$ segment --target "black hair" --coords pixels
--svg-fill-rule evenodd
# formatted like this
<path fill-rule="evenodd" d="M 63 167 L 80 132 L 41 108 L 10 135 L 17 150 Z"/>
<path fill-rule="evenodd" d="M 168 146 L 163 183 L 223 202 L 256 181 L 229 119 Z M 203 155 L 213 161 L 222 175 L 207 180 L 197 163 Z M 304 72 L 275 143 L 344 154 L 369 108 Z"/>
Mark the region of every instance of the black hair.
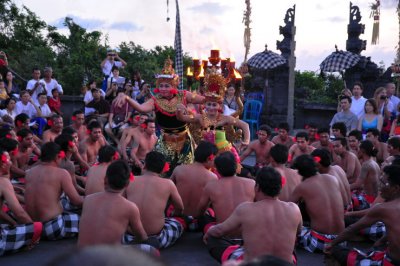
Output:
<path fill-rule="evenodd" d="M 281 191 L 282 187 L 282 177 L 280 173 L 278 171 L 271 167 L 262 167 L 258 172 L 256 176 L 256 183 L 261 191 L 266 195 L 269 196 L 274 197 L 279 195 Z"/>
<path fill-rule="evenodd" d="M 359 142 L 360 141 L 363 139 L 362 134 L 362 132 L 358 130 L 352 130 L 348 135 L 348 137 L 352 136 L 356 138 Z"/>
<path fill-rule="evenodd" d="M 37 98 L 40 98 L 40 96 L 44 96 L 43 95 L 47 97 L 47 93 L 41 92 L 43 93 L 39 93 L 37 96 Z"/>
<path fill-rule="evenodd" d="M 222 153 L 218 156 L 215 158 L 214 163 L 217 170 L 219 174 L 223 177 L 227 177 L 235 175 L 237 168 L 237 164 L 236 160 L 234 156 L 231 152 L 227 151 Z"/>
<path fill-rule="evenodd" d="M 17 102 L 16 98 L 12 97 L 8 98 L 4 101 L 4 105 L 6 108 L 8 104 L 12 101 Z"/>
<path fill-rule="evenodd" d="M 389 145 L 393 147 L 393 149 L 400 149 L 400 137 L 396 136 L 392 136 L 394 137 L 389 138 L 387 142 L 388 144 Z"/>
<path fill-rule="evenodd" d="M 112 161 L 114 156 L 116 152 L 119 152 L 113 146 L 109 145 L 105 145 L 100 148 L 98 154 L 98 161 L 99 163 L 110 162 Z"/>
<path fill-rule="evenodd" d="M 32 69 L 32 73 L 35 71 L 39 70 L 40 72 L 41 70 L 38 66 L 34 66 Z"/>
<path fill-rule="evenodd" d="M 378 151 L 374 146 L 372 142 L 369 140 L 365 140 L 360 143 L 360 150 L 363 150 L 365 153 L 366 154 L 371 157 L 375 157 L 377 155 Z"/>
<path fill-rule="evenodd" d="M 288 133 L 290 129 L 290 128 L 288 123 L 286 122 L 281 122 L 280 124 L 279 122 L 278 129 L 283 129 L 287 131 Z"/>
<path fill-rule="evenodd" d="M 8 152 L 15 150 L 18 146 L 18 141 L 15 140 L 10 138 L 4 138 L 0 139 L 0 148 L 6 150 Z"/>
<path fill-rule="evenodd" d="M 74 116 L 81 114 L 83 114 L 85 113 L 81 110 L 76 110 L 71 114 Z"/>
<path fill-rule="evenodd" d="M 10 128 L 6 128 L 2 127 L 4 128 L 0 128 L 0 139 L 9 137 L 10 136 L 11 136 L 11 130 Z M 9 136 L 7 136 L 8 134 Z"/>
<path fill-rule="evenodd" d="M 311 156 L 315 157 L 319 157 L 321 159 L 319 163 L 324 167 L 328 167 L 330 166 L 332 161 L 330 152 L 329 151 L 325 149 L 320 149 L 320 148 L 318 149 L 314 149 L 316 150 L 312 151 Z"/>
<path fill-rule="evenodd" d="M 111 70 L 112 73 L 114 70 L 119 70 L 119 68 L 118 67 L 114 65 Z"/>
<path fill-rule="evenodd" d="M 90 122 L 87 128 L 92 131 L 93 129 L 98 128 L 102 129 L 102 128 L 99 122 L 95 121 L 91 121 L 93 122 Z"/>
<path fill-rule="evenodd" d="M 346 136 L 347 132 L 347 129 L 345 123 L 341 122 L 337 122 L 332 125 L 332 129 L 338 129 L 340 132 L 342 136 Z"/>
<path fill-rule="evenodd" d="M 16 127 L 18 123 L 16 122 L 19 121 L 23 124 L 24 123 L 28 120 L 30 119 L 28 115 L 24 113 L 20 113 L 22 114 L 17 115 L 14 120 L 14 123 Z"/>
<path fill-rule="evenodd" d="M 26 94 L 30 94 L 29 93 L 27 90 L 24 90 L 20 91 L 20 97 L 21 97 Z"/>
<path fill-rule="evenodd" d="M 364 86 L 363 85 L 360 81 L 356 81 L 355 83 L 354 81 L 353 87 L 354 89 L 354 86 L 358 86 L 362 89 L 360 90 L 364 90 Z"/>
<path fill-rule="evenodd" d="M 31 130 L 24 128 L 22 129 L 20 129 L 16 134 L 16 135 L 21 137 L 24 138 L 30 134 L 33 135 L 33 132 Z"/>
<path fill-rule="evenodd" d="M 400 185 L 400 165 L 392 165 L 394 164 L 386 166 L 383 168 L 383 172 L 387 175 L 389 183 L 390 184 Z"/>
<path fill-rule="evenodd" d="M 350 97 L 346 95 L 340 95 L 339 97 L 339 101 L 343 101 L 341 100 L 347 99 L 350 104 L 352 103 L 352 101 L 351 97 Z"/>
<path fill-rule="evenodd" d="M 340 141 L 341 145 L 347 149 L 348 147 L 347 139 L 343 137 L 339 137 L 337 138 L 336 138 L 332 141 Z"/>
<path fill-rule="evenodd" d="M 282 144 L 277 144 L 270 148 L 270 155 L 275 162 L 279 164 L 284 164 L 287 162 L 288 156 L 288 147 Z"/>
<path fill-rule="evenodd" d="M 165 157 L 162 153 L 156 151 L 152 151 L 148 153 L 145 158 L 145 165 L 146 169 L 152 172 L 160 174 L 163 170 L 166 162 L 166 158 Z"/>
<path fill-rule="evenodd" d="M 108 184 L 111 189 L 121 190 L 126 187 L 129 183 L 130 173 L 131 175 L 131 170 L 127 162 L 123 160 L 119 160 L 112 162 L 108 167 L 106 172 L 106 176 Z"/>
<path fill-rule="evenodd" d="M 43 162 L 51 162 L 55 160 L 56 160 L 57 157 L 61 149 L 61 148 L 57 143 L 53 142 L 47 142 L 41 147 L 41 151 L 40 160 Z"/>
<path fill-rule="evenodd" d="M 317 132 L 318 134 L 327 133 L 329 134 L 330 132 L 329 128 L 323 127 L 324 128 L 319 128 Z"/>
<path fill-rule="evenodd" d="M 70 146 L 69 145 L 70 142 L 73 142 L 74 138 L 71 135 L 62 133 L 61 135 L 57 136 L 54 140 L 54 142 L 58 144 L 60 146 L 61 150 L 65 152 L 69 150 Z"/>
<path fill-rule="evenodd" d="M 303 154 L 295 158 L 294 165 L 293 163 L 293 168 L 297 169 L 299 174 L 305 179 L 312 176 L 316 175 L 318 171 L 317 166 L 314 160 L 311 156 L 307 154 Z"/>
<path fill-rule="evenodd" d="M 311 122 L 312 123 L 308 123 L 306 126 L 309 128 L 313 128 L 317 129 L 318 127 L 315 123 Z"/>
<path fill-rule="evenodd" d="M 367 129 L 366 133 L 367 133 L 371 132 L 373 136 L 377 137 L 380 136 L 380 133 L 378 129 L 376 128 L 370 128 L 368 129 Z"/>
<path fill-rule="evenodd" d="M 197 147 L 194 152 L 194 161 L 201 163 L 207 162 L 208 157 L 211 155 L 211 154 L 216 155 L 218 151 L 217 147 L 212 143 L 207 141 L 201 141 Z"/>
<path fill-rule="evenodd" d="M 63 128 L 62 133 L 63 134 L 71 135 L 75 133 L 77 133 L 77 131 L 73 128 L 70 126 L 66 126 L 68 127 Z"/>
<path fill-rule="evenodd" d="M 265 131 L 269 137 L 270 135 L 271 137 L 272 132 L 271 128 L 267 125 L 264 124 L 264 125 L 259 126 L 258 132 L 259 131 Z"/>
<path fill-rule="evenodd" d="M 296 139 L 300 138 L 304 138 L 307 142 L 309 140 L 309 136 L 307 132 L 303 131 L 301 131 L 296 134 Z"/>

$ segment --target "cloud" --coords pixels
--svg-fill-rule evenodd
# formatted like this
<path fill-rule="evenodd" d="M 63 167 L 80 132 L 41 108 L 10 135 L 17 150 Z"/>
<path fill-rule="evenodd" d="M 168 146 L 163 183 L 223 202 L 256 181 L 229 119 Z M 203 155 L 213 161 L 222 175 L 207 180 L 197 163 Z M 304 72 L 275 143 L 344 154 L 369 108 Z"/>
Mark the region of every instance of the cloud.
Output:
<path fill-rule="evenodd" d="M 142 31 L 143 29 L 143 27 L 141 26 L 135 25 L 137 24 L 130 22 L 126 22 L 127 21 L 123 22 L 119 22 L 113 23 L 106 28 L 117 30 L 130 31 Z"/>
<path fill-rule="evenodd" d="M 398 1 L 390 0 L 388 1 L 382 1 L 381 4 L 381 8 L 384 9 L 394 9 L 395 12 L 395 8 L 396 9 L 398 5 Z"/>
<path fill-rule="evenodd" d="M 211 34 L 215 32 L 215 30 L 209 27 L 203 27 L 199 32 L 202 34 Z"/>
<path fill-rule="evenodd" d="M 224 6 L 216 2 L 210 2 L 206 3 L 203 3 L 199 5 L 188 8 L 188 10 L 193 10 L 191 11 L 202 13 L 206 13 L 209 15 L 220 15 L 223 13 L 224 13 L 230 9 L 230 7 L 226 6 Z"/>
<path fill-rule="evenodd" d="M 346 21 L 346 18 L 344 17 L 338 16 L 334 16 L 332 17 L 327 17 L 320 20 L 322 21 L 326 21 L 335 23 L 342 22 Z"/>
<path fill-rule="evenodd" d="M 75 23 L 86 29 L 91 30 L 102 28 L 105 23 L 105 21 L 104 20 L 96 19 L 91 19 L 83 18 L 73 15 L 69 14 L 65 16 L 68 17 L 72 18 Z M 64 23 L 65 19 L 65 17 L 61 18 L 60 18 L 53 22 L 50 22 L 49 24 L 58 28 L 63 28 L 65 27 Z"/>

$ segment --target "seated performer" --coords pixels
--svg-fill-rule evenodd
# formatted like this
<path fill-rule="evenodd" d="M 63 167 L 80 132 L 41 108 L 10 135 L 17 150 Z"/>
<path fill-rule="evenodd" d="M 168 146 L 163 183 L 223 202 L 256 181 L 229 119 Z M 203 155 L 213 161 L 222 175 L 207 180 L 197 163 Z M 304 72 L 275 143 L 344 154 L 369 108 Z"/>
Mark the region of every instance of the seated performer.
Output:
<path fill-rule="evenodd" d="M 92 121 L 88 126 L 88 131 L 89 135 L 90 136 L 85 139 L 79 144 L 79 151 L 81 155 L 83 160 L 87 162 L 89 165 L 93 165 L 96 161 L 96 158 L 98 154 L 99 149 L 103 146 L 107 145 L 108 144 L 103 135 L 102 129 L 100 124 L 96 121 Z"/>
<path fill-rule="evenodd" d="M 378 194 L 378 182 L 380 174 L 380 168 L 379 166 L 372 157 L 376 156 L 377 151 L 374 147 L 371 141 L 367 140 L 361 142 L 360 147 L 358 154 L 359 159 L 362 160 L 360 176 L 356 180 L 356 181 L 349 186 L 352 191 L 352 195 L 353 205 L 354 210 L 360 210 L 365 209 L 370 207 L 370 205 L 375 199 Z"/>
<path fill-rule="evenodd" d="M 285 145 L 289 150 L 294 143 L 294 142 L 292 138 L 289 134 L 290 128 L 289 129 L 289 125 L 287 122 L 283 122 L 278 125 L 278 135 L 274 136 L 271 141 L 275 144 L 281 144 Z"/>
<path fill-rule="evenodd" d="M 150 117 L 146 114 L 142 114 L 135 116 L 132 120 L 132 126 L 127 128 L 123 130 L 120 143 L 120 153 L 122 154 L 122 158 L 125 160 L 129 160 L 128 153 L 129 155 L 131 149 L 134 144 L 134 140 L 138 138 L 144 132 L 144 128 L 140 127 L 139 125 L 143 124 Z"/>
<path fill-rule="evenodd" d="M 284 183 L 284 179 L 277 171 L 270 167 L 264 167 L 257 173 L 255 191 L 256 191 L 255 202 L 245 202 L 239 205 L 227 219 L 222 223 L 211 227 L 203 237 L 212 256 L 219 261 L 223 263 L 228 260 L 244 260 L 248 261 L 263 255 L 272 255 L 291 263 L 295 263 L 295 259 L 293 255 L 297 233 L 301 231 L 302 219 L 299 208 L 293 203 L 279 201 L 278 196 Z M 237 228 L 241 228 L 243 237 L 244 245 L 235 245 L 224 238 L 222 238 Z"/>
<path fill-rule="evenodd" d="M 82 247 L 98 245 L 120 245 L 126 231 L 129 230 L 135 235 L 138 242 L 139 243 L 147 240 L 147 236 L 140 219 L 140 213 L 138 207 L 133 203 L 129 201 L 122 196 L 123 191 L 129 184 L 131 175 L 129 166 L 125 161 L 119 160 L 111 163 L 106 172 L 105 185 L 105 191 L 91 195 L 85 198 L 83 205 L 83 209 L 79 227 L 78 247 Z M 139 246 L 142 250 L 153 249 L 148 245 Z"/>
<path fill-rule="evenodd" d="M 52 117 L 48 119 L 48 124 L 50 127 L 51 128 L 43 132 L 43 143 L 54 141 L 55 138 L 61 134 L 63 127 L 63 119 L 61 116 L 57 115 L 53 115 Z"/>
<path fill-rule="evenodd" d="M 251 179 L 235 176 L 237 164 L 234 155 L 230 152 L 224 152 L 215 158 L 214 163 L 218 172 L 221 176 L 221 179 L 208 182 L 204 189 L 197 209 L 199 215 L 203 214 L 209 205 L 212 205 L 215 215 L 215 219 L 216 223 L 220 223 L 226 220 L 232 213 L 239 204 L 249 201 L 250 202 L 254 201 L 255 192 L 254 191 L 255 182 Z M 236 238 L 241 238 L 241 231 L 237 229 L 237 230 L 230 232 L 229 237 Z M 204 231 L 205 233 L 215 222 L 211 222 L 205 226 Z"/>
<path fill-rule="evenodd" d="M 286 167 L 286 164 L 288 156 L 288 149 L 285 145 L 277 144 L 271 148 L 270 153 L 271 162 L 271 166 L 281 174 L 286 180 L 286 185 L 282 189 L 279 195 L 279 200 L 288 202 L 292 193 L 298 184 L 299 185 L 301 182 L 301 176 L 297 172 L 297 171 L 290 168 Z"/>
<path fill-rule="evenodd" d="M 17 138 L 19 143 L 18 147 L 19 151 L 16 157 L 17 165 L 18 168 L 25 170 L 29 168 L 29 166 L 37 162 L 38 158 L 39 155 L 40 157 L 41 152 L 39 148 L 35 145 L 33 141 L 34 137 L 33 132 L 28 129 L 22 129 L 17 132 Z"/>
<path fill-rule="evenodd" d="M 98 155 L 98 159 L 96 163 L 89 168 L 87 176 L 87 180 L 85 190 L 85 195 L 87 196 L 95 193 L 104 191 L 104 186 L 107 168 L 113 161 L 118 160 L 120 156 L 117 150 L 113 146 L 107 145 L 100 148 Z"/>
<path fill-rule="evenodd" d="M 354 224 L 348 227 L 327 247 L 327 251 L 332 254 L 335 259 L 342 265 L 376 265 L 389 266 L 400 265 L 400 243 L 399 239 L 400 231 L 400 167 L 396 165 L 385 166 L 384 173 L 380 180 L 381 185 L 380 187 L 381 195 L 386 201 L 371 208 L 366 215 Z M 336 246 L 342 242 L 348 240 L 353 236 L 363 229 L 374 224 L 381 220 L 386 226 L 387 230 L 387 234 L 381 242 L 384 243 L 383 249 L 377 249 L 365 252 L 354 249 L 350 250 Z"/>
<path fill-rule="evenodd" d="M 43 230 L 42 237 L 49 240 L 55 240 L 65 238 L 73 237 L 77 235 L 78 231 L 79 216 L 76 214 L 63 212 L 63 209 L 60 200 L 62 193 L 66 194 L 74 206 L 81 206 L 83 202 L 83 198 L 79 195 L 73 185 L 70 175 L 66 170 L 59 168 L 60 161 L 65 157 L 65 153 L 61 150 L 59 145 L 53 142 L 48 142 L 42 146 L 41 153 L 41 163 L 33 168 L 27 173 L 26 178 L 25 203 L 28 214 L 32 217 L 34 221 L 39 221 L 43 222 Z"/>
<path fill-rule="evenodd" d="M 81 110 L 76 110 L 78 111 L 74 111 L 71 118 L 72 122 L 73 123 L 69 126 L 72 128 L 77 131 L 78 137 L 78 142 L 82 141 L 83 140 L 88 137 L 87 130 L 87 128 L 85 124 L 85 119 L 84 112 Z"/>
<path fill-rule="evenodd" d="M 389 155 L 387 147 L 388 146 L 386 143 L 382 142 L 379 140 L 381 133 L 375 128 L 371 128 L 373 129 L 368 129 L 366 132 L 366 139 L 371 141 L 377 151 L 376 158 L 376 162 L 380 165 L 386 160 Z"/>
<path fill-rule="evenodd" d="M 33 223 L 31 218 L 19 203 L 10 180 L 9 172 L 11 164 L 10 158 L 8 152 L 0 149 L 0 206 L 2 209 L 0 212 L 0 222 L 1 226 L 0 231 L 1 235 L 0 240 L 0 256 L 1 256 L 13 253 L 26 249 L 27 247 L 31 248 L 36 244 L 37 244 L 40 238 L 42 229 L 42 224 L 38 222 Z M 12 213 L 12 218 L 5 210 L 9 209 Z"/>
<path fill-rule="evenodd" d="M 291 201 L 297 203 L 302 200 L 304 202 L 306 211 L 310 218 L 311 227 L 307 227 L 303 226 L 301 232 L 298 236 L 298 244 L 309 252 L 323 252 L 326 244 L 331 242 L 344 228 L 344 221 L 343 200 L 341 195 L 339 183 L 335 177 L 328 175 L 319 174 L 316 163 L 310 155 L 300 155 L 294 162 L 294 168 L 298 170 L 299 174 L 303 177 L 302 183 L 296 187 L 291 196 Z"/>
<path fill-rule="evenodd" d="M 168 165 L 164 156 L 160 152 L 153 151 L 146 154 L 144 175 L 136 177 L 134 182 L 127 187 L 126 194 L 128 200 L 136 204 L 139 209 L 142 223 L 146 232 L 150 236 L 155 236 L 158 242 L 157 248 L 166 248 L 174 244 L 183 233 L 183 225 L 177 219 L 170 217 L 165 217 L 164 211 L 169 199 L 174 207 L 174 215 L 180 215 L 183 211 L 183 203 L 176 187 L 171 180 L 159 177 L 162 172 L 168 171 Z M 136 236 L 125 234 L 124 243 L 130 243 Z"/>
<path fill-rule="evenodd" d="M 198 213 L 197 207 L 203 191 L 203 189 L 209 181 L 217 180 L 217 176 L 210 170 L 214 165 L 214 157 L 218 151 L 215 145 L 209 142 L 203 141 L 199 143 L 199 144 L 194 153 L 194 163 L 187 165 L 181 165 L 175 168 L 172 174 L 171 179 L 175 184 L 182 199 L 184 206 L 183 214 L 185 215 L 186 229 L 193 230 L 202 230 L 201 226 L 204 222 L 202 219 L 203 214 L 199 217 L 195 217 Z"/>
<path fill-rule="evenodd" d="M 309 145 L 309 135 L 305 132 L 298 132 L 296 135 L 296 143 L 290 147 L 289 151 L 288 160 L 289 163 L 293 163 L 293 162 L 298 156 L 306 154 L 311 154 L 311 152 L 315 149 L 313 146 Z"/>
<path fill-rule="evenodd" d="M 361 165 L 360 162 L 357 157 L 354 153 L 349 151 L 347 144 L 347 139 L 345 138 L 335 138 L 333 141 L 334 154 L 339 155 L 335 157 L 335 164 L 339 166 L 345 171 L 348 181 L 350 184 L 354 183 L 360 174 L 361 169 Z"/>
<path fill-rule="evenodd" d="M 256 156 L 256 162 L 251 172 L 254 177 L 258 169 L 268 165 L 270 162 L 270 150 L 275 144 L 268 140 L 271 135 L 271 130 L 269 126 L 265 125 L 261 125 L 257 131 L 257 135 L 258 139 L 251 142 L 248 146 L 246 150 L 241 154 L 240 159 L 243 162 L 245 158 L 247 158 L 253 151 Z"/>

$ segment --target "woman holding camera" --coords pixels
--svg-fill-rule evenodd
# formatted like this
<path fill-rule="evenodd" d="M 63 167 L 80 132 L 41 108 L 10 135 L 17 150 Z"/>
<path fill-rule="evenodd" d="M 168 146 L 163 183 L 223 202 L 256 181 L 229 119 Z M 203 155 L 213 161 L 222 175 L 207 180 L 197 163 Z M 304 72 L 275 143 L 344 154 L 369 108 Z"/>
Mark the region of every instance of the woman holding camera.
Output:
<path fill-rule="evenodd" d="M 394 117 L 392 119 L 392 112 L 393 114 L 395 108 L 393 104 L 389 99 L 387 95 L 387 91 L 385 87 L 380 87 L 375 90 L 374 96 L 375 102 L 376 100 L 379 113 L 383 116 L 383 123 L 381 133 L 381 139 L 382 141 L 386 141 L 388 139 L 391 128 L 391 124 Z"/>

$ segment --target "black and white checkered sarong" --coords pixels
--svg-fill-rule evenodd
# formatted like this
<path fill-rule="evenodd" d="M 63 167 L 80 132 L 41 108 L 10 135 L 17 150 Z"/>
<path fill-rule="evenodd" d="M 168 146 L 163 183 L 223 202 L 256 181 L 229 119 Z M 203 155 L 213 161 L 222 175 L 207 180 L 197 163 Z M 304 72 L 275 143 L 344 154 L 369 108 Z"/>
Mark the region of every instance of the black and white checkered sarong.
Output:
<path fill-rule="evenodd" d="M 337 235 L 326 234 L 322 234 L 315 231 L 310 228 L 306 227 L 303 226 L 301 232 L 298 236 L 298 244 L 306 250 L 312 253 L 317 252 L 323 252 L 325 248 L 325 246 L 337 237 Z"/>
<path fill-rule="evenodd" d="M 40 238 L 40 232 L 42 230 L 42 226 L 40 222 L 34 223 L 18 225 L 14 227 L 7 224 L 1 224 L 0 227 L 1 236 L 0 245 L 0 256 L 11 254 L 26 248 L 32 248 L 36 244 L 37 244 Z M 32 239 L 34 238 L 35 228 L 38 232 L 36 232 L 37 236 L 37 239 Z"/>
<path fill-rule="evenodd" d="M 43 227 L 42 238 L 49 240 L 57 240 L 65 238 L 69 238 L 76 237 L 79 231 L 79 223 L 80 217 L 78 214 L 72 213 L 64 212 L 51 221 L 45 222 L 43 223 Z"/>

